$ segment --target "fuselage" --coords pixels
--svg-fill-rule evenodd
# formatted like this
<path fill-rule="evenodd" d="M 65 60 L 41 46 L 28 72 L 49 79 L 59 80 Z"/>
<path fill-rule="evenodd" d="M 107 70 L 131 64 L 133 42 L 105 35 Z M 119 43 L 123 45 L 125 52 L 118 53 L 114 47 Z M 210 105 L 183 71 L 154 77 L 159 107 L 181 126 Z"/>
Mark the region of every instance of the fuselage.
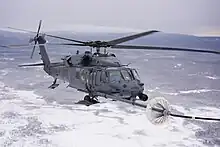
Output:
<path fill-rule="evenodd" d="M 129 97 L 133 96 L 134 97 L 143 92 L 144 88 L 143 87 L 144 85 L 140 82 L 139 77 L 135 69 L 133 69 L 125 67 L 110 67 L 106 68 L 100 67 L 101 68 L 93 67 L 84 67 L 80 66 L 76 67 L 70 67 L 63 65 L 59 66 L 51 66 L 50 70 L 51 76 L 69 83 L 69 87 L 75 88 L 75 89 L 89 93 L 93 93 L 93 94 L 98 96 L 98 93 L 104 93 L 110 95 L 116 95 L 122 97 Z"/>

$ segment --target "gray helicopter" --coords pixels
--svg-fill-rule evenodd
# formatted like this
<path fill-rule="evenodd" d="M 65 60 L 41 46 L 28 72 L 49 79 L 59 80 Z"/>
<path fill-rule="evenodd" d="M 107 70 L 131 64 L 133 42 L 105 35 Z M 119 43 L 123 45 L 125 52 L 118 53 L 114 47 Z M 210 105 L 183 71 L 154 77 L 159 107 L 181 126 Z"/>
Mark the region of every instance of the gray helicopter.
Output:
<path fill-rule="evenodd" d="M 31 55 L 32 59 L 36 46 L 39 46 L 41 58 L 43 63 L 20 65 L 20 67 L 27 66 L 43 66 L 46 73 L 54 78 L 53 84 L 48 87 L 54 89 L 60 85 L 56 83 L 58 79 L 69 83 L 68 87 L 74 88 L 78 90 L 83 92 L 88 93 L 83 100 L 78 102 L 78 104 L 84 104 L 88 106 L 92 104 L 99 103 L 97 97 L 101 97 L 110 98 L 114 100 L 123 100 L 129 103 L 133 103 L 137 100 L 142 101 L 148 101 L 148 95 L 143 93 L 144 89 L 144 83 L 141 82 L 137 70 L 133 68 L 128 67 L 128 65 L 122 65 L 116 55 L 112 53 L 106 53 L 106 48 L 127 49 L 161 50 L 187 51 L 194 52 L 198 52 L 220 54 L 220 52 L 216 51 L 207 50 L 191 49 L 181 48 L 159 47 L 148 46 L 126 45 L 118 45 L 118 44 L 135 39 L 148 35 L 159 32 L 160 31 L 154 30 L 148 31 L 124 37 L 116 39 L 109 41 L 93 41 L 87 42 L 63 37 L 42 33 L 40 31 L 42 20 L 40 20 L 37 32 L 34 32 L 21 29 L 12 28 L 13 29 L 30 32 L 31 33 L 36 33 L 35 37 L 29 40 L 29 43 L 34 42 L 33 49 Z M 70 55 L 60 59 L 63 60 L 55 63 L 51 63 L 48 55 L 46 49 L 46 45 L 52 45 L 57 45 L 80 46 L 87 46 L 92 48 L 96 48 L 96 52 L 92 54 L 92 51 L 87 51 L 83 54 L 79 54 L 78 49 L 76 55 Z M 63 43 L 51 44 L 47 42 L 45 38 L 46 36 L 64 40 L 73 42 L 75 43 Z M 4 47 L 22 47 L 25 45 L 10 45 Z M 100 48 L 104 48 L 104 53 L 100 53 Z"/>
<path fill-rule="evenodd" d="M 158 32 L 157 30 L 153 30 L 140 33 L 108 41 L 92 41 L 88 42 L 62 37 L 39 32 L 40 30 L 42 21 L 40 20 L 39 26 L 37 32 L 29 31 L 21 29 L 11 28 L 17 30 L 24 31 L 37 34 L 36 36 L 29 40 L 29 44 L 25 45 L 9 45 L 5 46 L 1 45 L 1 47 L 5 47 L 9 48 L 30 46 L 30 43 L 34 42 L 31 59 L 37 45 L 39 47 L 42 63 L 28 64 L 19 65 L 20 67 L 29 66 L 43 66 L 43 68 L 46 73 L 54 78 L 53 83 L 48 88 L 54 89 L 59 86 L 56 80 L 61 80 L 67 82 L 69 87 L 77 89 L 79 91 L 87 93 L 83 100 L 76 103 L 77 104 L 82 104 L 88 106 L 99 103 L 97 98 L 100 97 L 109 98 L 115 101 L 120 101 L 145 108 L 147 108 L 148 119 L 155 124 L 166 122 L 165 121 L 168 116 L 196 119 L 220 121 L 220 119 L 195 117 L 172 114 L 167 101 L 161 98 L 150 100 L 146 106 L 145 101 L 149 100 L 147 95 L 143 93 L 144 89 L 144 83 L 141 82 L 137 70 L 126 65 L 121 64 L 120 61 L 115 54 L 106 52 L 106 48 L 119 49 L 132 49 L 155 50 L 182 51 L 217 54 L 220 54 L 220 52 L 211 50 L 207 50 L 184 48 L 161 47 L 153 46 L 125 45 L 118 45 L 121 43 Z M 46 50 L 46 45 L 57 45 L 80 46 L 96 48 L 96 52 L 88 51 L 82 54 L 79 54 L 79 50 L 73 55 L 66 56 L 58 62 L 51 63 Z M 45 38 L 46 36 L 64 40 L 73 42 L 75 43 L 55 43 L 57 44 L 48 43 Z M 100 53 L 100 48 L 104 48 L 104 52 Z"/>
<path fill-rule="evenodd" d="M 107 42 L 97 41 L 85 42 L 47 34 L 41 34 L 40 31 L 42 21 L 40 21 L 37 33 L 35 37 L 29 40 L 29 43 L 35 42 L 33 50 L 31 54 L 32 59 L 35 50 L 35 46 L 39 46 L 41 58 L 43 63 L 20 65 L 20 67 L 29 66 L 43 66 L 46 73 L 54 78 L 53 84 L 48 87 L 54 89 L 60 85 L 56 83 L 58 79 L 69 83 L 68 87 L 74 88 L 78 90 L 83 92 L 88 93 L 83 100 L 78 102 L 77 104 L 84 104 L 88 106 L 92 104 L 99 103 L 97 97 L 99 96 L 107 98 L 112 97 L 118 98 L 118 97 L 129 100 L 138 98 L 142 101 L 146 101 L 149 97 L 143 93 L 144 89 L 144 83 L 141 83 L 138 73 L 135 69 L 130 68 L 120 63 L 115 54 L 105 52 L 101 54 L 100 49 L 102 47 L 109 47 L 113 45 L 134 39 L 139 37 L 157 32 L 158 31 L 150 31 L 129 36 L 121 38 Z M 62 62 L 51 63 L 48 55 L 46 49 L 47 42 L 45 36 L 66 40 L 84 44 L 50 44 L 53 45 L 66 45 L 89 46 L 96 49 L 96 51 L 93 55 L 91 51 L 87 51 L 83 54 L 79 54 L 79 51 L 77 51 L 76 55 L 71 55 L 61 58 Z M 12 45 L 6 47 L 24 47 L 19 45 Z"/>

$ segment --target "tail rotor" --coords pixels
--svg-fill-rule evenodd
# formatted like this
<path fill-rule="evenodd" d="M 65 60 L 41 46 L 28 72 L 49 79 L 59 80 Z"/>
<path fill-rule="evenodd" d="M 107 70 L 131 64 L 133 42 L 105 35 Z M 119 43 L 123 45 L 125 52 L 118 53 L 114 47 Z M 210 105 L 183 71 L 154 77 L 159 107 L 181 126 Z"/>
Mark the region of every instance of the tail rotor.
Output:
<path fill-rule="evenodd" d="M 29 42 L 30 43 L 32 43 L 34 40 L 35 44 L 34 42 L 34 48 L 33 46 L 32 52 L 30 57 L 32 60 L 33 56 L 37 42 L 37 40 L 39 36 L 41 26 L 42 22 L 42 20 L 40 20 L 38 28 L 37 33 L 35 37 L 30 39 Z"/>

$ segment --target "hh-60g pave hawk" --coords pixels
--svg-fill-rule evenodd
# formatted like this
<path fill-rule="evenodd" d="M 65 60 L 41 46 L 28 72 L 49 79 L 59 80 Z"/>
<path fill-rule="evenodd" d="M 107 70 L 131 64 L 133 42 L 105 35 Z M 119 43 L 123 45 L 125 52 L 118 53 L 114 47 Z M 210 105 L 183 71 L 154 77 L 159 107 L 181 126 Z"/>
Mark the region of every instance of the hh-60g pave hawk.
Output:
<path fill-rule="evenodd" d="M 184 51 L 205 53 L 220 54 L 218 51 L 196 49 L 178 48 L 131 45 L 118 45 L 118 44 L 144 36 L 159 32 L 160 31 L 153 30 L 132 35 L 109 41 L 93 41 L 87 42 L 53 35 L 42 33 L 40 33 L 41 24 L 41 20 L 37 32 L 34 32 L 21 29 L 11 28 L 22 31 L 26 31 L 32 33 L 36 33 L 36 36 L 32 39 L 30 39 L 29 43 L 35 42 L 31 55 L 31 59 L 35 50 L 35 46 L 39 46 L 41 58 L 43 63 L 20 65 L 20 67 L 27 66 L 43 66 L 46 73 L 54 78 L 52 85 L 48 87 L 53 89 L 60 85 L 56 83 L 58 78 L 69 83 L 68 87 L 74 88 L 81 92 L 89 93 L 80 101 L 76 104 L 83 104 L 87 106 L 94 104 L 99 103 L 97 97 L 103 97 L 112 99 L 112 100 L 125 102 L 134 105 L 147 108 L 147 113 L 148 119 L 155 124 L 166 122 L 165 121 L 168 116 L 178 117 L 220 121 L 220 119 L 214 118 L 195 117 L 173 114 L 170 111 L 170 107 L 167 101 L 162 98 L 151 99 L 147 104 L 143 101 L 148 101 L 148 96 L 143 93 L 145 84 L 140 81 L 138 73 L 136 70 L 120 63 L 115 54 L 106 52 L 106 48 L 123 49 L 132 49 L 155 50 Z M 87 46 L 92 48 L 96 48 L 96 52 L 92 54 L 92 51 L 87 51 L 83 54 L 79 54 L 79 50 L 75 55 L 70 55 L 63 58 L 61 62 L 51 63 L 46 50 L 46 44 L 51 45 L 45 40 L 45 36 L 51 37 L 73 42 L 75 43 L 62 43 L 50 44 L 54 45 L 83 46 Z M 1 45 L 1 47 L 19 47 L 30 46 L 30 44 L 25 45 L 9 45 L 5 46 Z M 104 53 L 100 53 L 100 48 L 104 48 Z"/>

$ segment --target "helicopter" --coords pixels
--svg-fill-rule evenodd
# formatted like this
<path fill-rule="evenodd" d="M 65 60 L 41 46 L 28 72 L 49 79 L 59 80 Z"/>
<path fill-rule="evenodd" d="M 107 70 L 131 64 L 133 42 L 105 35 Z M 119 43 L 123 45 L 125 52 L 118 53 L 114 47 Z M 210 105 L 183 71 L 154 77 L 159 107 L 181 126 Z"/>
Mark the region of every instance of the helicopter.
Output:
<path fill-rule="evenodd" d="M 157 119 L 160 123 L 166 119 L 163 119 L 169 115 L 177 117 L 181 116 L 170 113 L 170 109 L 166 100 L 164 99 L 151 100 L 146 106 L 145 102 L 149 99 L 147 94 L 144 93 L 144 83 L 140 81 L 140 77 L 136 69 L 128 66 L 130 65 L 123 65 L 114 53 L 107 53 L 105 48 L 120 49 L 136 49 L 151 50 L 182 51 L 217 54 L 220 54 L 220 52 L 212 50 L 207 50 L 184 48 L 163 47 L 151 46 L 129 45 L 120 45 L 118 44 L 149 35 L 151 35 L 161 31 L 153 30 L 143 32 L 128 36 L 123 37 L 108 41 L 89 41 L 89 42 L 67 38 L 40 32 L 42 20 L 40 20 L 37 32 L 8 27 L 11 29 L 35 33 L 35 37 L 30 39 L 28 45 L 2 45 L 0 46 L 10 48 L 17 47 L 34 46 L 30 57 L 32 58 L 37 45 L 39 48 L 39 53 L 41 57 L 42 63 L 25 64 L 19 65 L 20 67 L 37 66 L 43 66 L 43 69 L 46 73 L 54 78 L 54 82 L 47 88 L 54 89 L 59 86 L 57 80 L 68 82 L 68 87 L 76 89 L 87 94 L 84 98 L 75 104 L 81 104 L 88 106 L 99 103 L 98 97 L 102 97 L 111 99 L 114 101 L 119 101 L 146 108 L 152 108 L 148 109 L 149 115 L 148 115 L 152 122 Z M 92 54 L 92 50 L 86 51 L 82 54 L 80 54 L 78 49 L 75 55 L 69 55 L 61 58 L 61 61 L 51 63 L 46 47 L 48 45 L 76 46 L 96 48 L 96 52 Z M 50 37 L 73 42 L 74 43 L 48 43 L 45 37 Z M 104 48 L 104 53 L 101 52 L 100 48 Z M 34 44 L 30 43 L 34 42 Z M 220 119 L 216 120 L 220 121 Z"/>

